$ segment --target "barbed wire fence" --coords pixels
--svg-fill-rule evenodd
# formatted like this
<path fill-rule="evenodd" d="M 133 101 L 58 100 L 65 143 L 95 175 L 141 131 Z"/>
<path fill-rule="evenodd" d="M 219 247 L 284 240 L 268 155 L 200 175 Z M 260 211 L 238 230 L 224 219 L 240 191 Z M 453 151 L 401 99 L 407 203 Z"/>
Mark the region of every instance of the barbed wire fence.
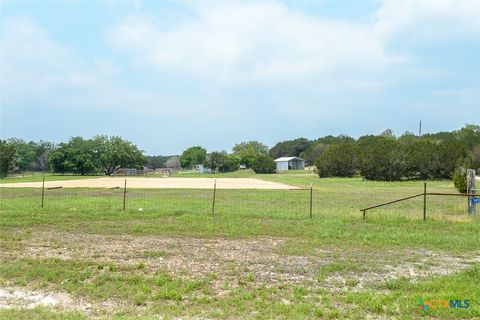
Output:
<path fill-rule="evenodd" d="M 330 189 L 309 187 L 305 188 L 276 190 L 266 189 L 222 189 L 213 184 L 211 189 L 196 189 L 192 188 L 176 189 L 163 189 L 129 188 L 127 178 L 120 185 L 109 188 L 64 188 L 59 180 L 58 186 L 35 188 L 0 188 L 0 210 L 7 210 L 60 211 L 66 214 L 85 211 L 96 214 L 103 214 L 125 212 L 131 214 L 135 212 L 152 216 L 193 214 L 217 216 L 222 215 L 239 216 L 243 218 L 284 219 L 322 219 L 326 217 L 344 217 L 350 214 L 355 219 L 360 218 L 359 210 L 394 200 L 398 198 L 411 196 L 412 188 L 400 191 L 386 188 L 354 190 Z M 429 219 L 446 219 L 459 220 L 467 218 L 467 197 L 438 196 L 427 195 L 426 206 Z M 368 218 L 409 218 L 421 220 L 423 216 L 424 200 L 421 195 L 414 198 L 380 207 L 368 212 Z M 419 188 L 419 194 L 423 191 Z M 432 193 L 438 190 L 432 189 Z"/>

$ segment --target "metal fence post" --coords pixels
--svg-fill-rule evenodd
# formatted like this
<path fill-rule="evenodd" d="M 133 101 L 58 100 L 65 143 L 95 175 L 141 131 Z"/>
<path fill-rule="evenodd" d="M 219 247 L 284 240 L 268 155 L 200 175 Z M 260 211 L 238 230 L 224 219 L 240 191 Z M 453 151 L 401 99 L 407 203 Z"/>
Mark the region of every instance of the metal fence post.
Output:
<path fill-rule="evenodd" d="M 313 217 L 312 215 L 313 203 L 313 185 L 311 182 L 310 191 L 310 209 L 309 214 L 310 212 L 310 219 L 314 218 Z"/>
<path fill-rule="evenodd" d="M 212 206 L 212 213 L 213 215 L 215 211 L 215 207 L 216 191 L 216 180 L 215 178 L 214 183 L 213 195 Z"/>
<path fill-rule="evenodd" d="M 45 192 L 44 194 L 45 190 L 45 176 L 43 176 L 42 181 L 42 187 L 41 202 L 41 207 L 43 210 L 44 206 L 44 196 Z"/>
<path fill-rule="evenodd" d="M 124 185 L 123 200 L 123 211 L 127 210 L 126 209 L 126 191 L 127 183 L 127 179 L 125 179 Z"/>
<path fill-rule="evenodd" d="M 426 221 L 426 214 L 427 198 L 427 184 L 428 183 L 424 182 L 424 192 L 423 194 L 424 198 L 423 215 L 423 220 Z"/>

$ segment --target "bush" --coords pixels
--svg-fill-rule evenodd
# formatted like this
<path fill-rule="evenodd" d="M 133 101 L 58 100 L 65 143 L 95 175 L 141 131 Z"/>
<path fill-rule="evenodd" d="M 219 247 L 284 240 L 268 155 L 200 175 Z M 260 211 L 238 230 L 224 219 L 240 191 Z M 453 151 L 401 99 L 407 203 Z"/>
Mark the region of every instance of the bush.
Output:
<path fill-rule="evenodd" d="M 358 166 L 362 176 L 369 180 L 396 181 L 404 177 L 406 172 L 406 161 L 405 146 L 392 137 L 378 136 L 364 136 L 359 139 L 357 144 L 358 148 L 358 156 L 359 162 Z"/>
<path fill-rule="evenodd" d="M 352 143 L 348 144 L 331 145 L 320 156 L 315 163 L 318 175 L 321 177 L 328 177 L 332 176 L 343 177 L 351 177 L 355 174 L 356 168 L 356 152 L 355 145 Z"/>
<path fill-rule="evenodd" d="M 417 136 L 414 141 L 406 145 L 406 152 L 407 156 L 406 161 L 406 176 L 411 179 L 420 179 L 424 180 L 428 179 L 439 178 L 439 169 L 441 165 L 440 153 L 438 144 L 425 139 L 419 140 Z"/>
<path fill-rule="evenodd" d="M 453 181 L 455 186 L 461 194 L 462 193 L 466 193 L 467 191 L 467 182 L 466 169 L 462 167 L 458 167 L 454 172 L 453 175 Z"/>
<path fill-rule="evenodd" d="M 252 167 L 253 171 L 256 173 L 261 173 L 266 174 L 275 173 L 276 169 L 276 164 L 274 160 L 268 156 L 264 155 L 259 155 L 254 161 Z"/>
<path fill-rule="evenodd" d="M 468 151 L 466 147 L 459 141 L 445 141 L 439 144 L 439 172 L 436 177 L 449 179 L 452 178 L 454 172 L 456 168 L 464 164 L 465 161 L 468 156 Z"/>

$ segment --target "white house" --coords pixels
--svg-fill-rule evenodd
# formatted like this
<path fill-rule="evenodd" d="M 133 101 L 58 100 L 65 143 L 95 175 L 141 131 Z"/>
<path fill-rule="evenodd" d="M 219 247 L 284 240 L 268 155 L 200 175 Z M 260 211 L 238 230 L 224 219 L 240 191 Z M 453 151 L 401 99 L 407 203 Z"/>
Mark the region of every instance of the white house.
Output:
<path fill-rule="evenodd" d="M 305 166 L 305 160 L 298 157 L 282 157 L 275 160 L 277 170 L 281 171 L 282 170 L 304 170 Z"/>

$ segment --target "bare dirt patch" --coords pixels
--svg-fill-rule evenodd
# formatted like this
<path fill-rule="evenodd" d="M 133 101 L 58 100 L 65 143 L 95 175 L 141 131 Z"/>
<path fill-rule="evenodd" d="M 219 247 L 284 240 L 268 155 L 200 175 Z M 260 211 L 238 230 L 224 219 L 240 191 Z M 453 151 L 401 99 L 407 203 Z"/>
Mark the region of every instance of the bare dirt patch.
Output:
<path fill-rule="evenodd" d="M 217 178 L 219 179 L 209 178 L 149 178 L 127 177 L 127 188 L 134 188 L 169 189 L 212 189 L 216 180 L 216 187 L 220 189 L 299 189 L 296 187 L 276 182 L 272 182 L 251 178 Z M 101 178 L 70 180 L 56 181 L 45 181 L 45 187 L 50 188 L 54 187 L 75 188 L 112 188 L 124 186 L 125 178 L 116 177 L 108 178 Z M 27 187 L 38 188 L 42 187 L 42 182 L 25 182 L 21 183 L 10 183 L 0 184 L 0 187 L 17 188 L 25 188 Z"/>
<path fill-rule="evenodd" d="M 67 295 L 30 291 L 19 288 L 4 288 L 0 287 L 0 308 L 5 308 L 20 307 L 29 309 L 34 308 L 38 306 L 47 306 L 52 307 L 60 305 L 58 304 L 66 305 L 71 302 L 71 298 Z"/>
<path fill-rule="evenodd" d="M 287 239 L 279 238 L 260 238 L 238 239 L 180 237 L 136 236 L 112 236 L 43 232 L 36 234 L 22 246 L 15 252 L 11 251 L 8 258 L 16 256 L 39 258 L 84 259 L 121 265 L 137 265 L 142 262 L 149 273 L 164 269 L 173 275 L 186 278 L 204 277 L 214 274 L 222 281 L 235 283 L 246 277 L 251 277 L 253 282 L 268 285 L 281 284 L 304 284 L 336 291 L 341 290 L 359 290 L 400 278 L 404 278 L 416 281 L 435 275 L 451 274 L 480 261 L 479 255 L 465 256 L 457 256 L 438 251 L 401 249 L 383 251 L 352 249 L 348 251 L 330 248 L 317 250 L 313 255 L 283 255 L 281 249 Z M 319 273 L 324 267 L 333 264 L 333 268 L 321 277 Z"/>
<path fill-rule="evenodd" d="M 455 273 L 476 263 L 480 262 L 480 256 L 476 254 L 470 256 L 454 255 L 443 252 L 424 249 L 413 250 L 411 249 L 398 249 L 396 250 L 374 251 L 363 252 L 355 250 L 347 254 L 341 254 L 338 258 L 331 261 L 330 263 L 338 266 L 340 270 L 331 272 L 326 275 L 323 280 L 324 285 L 331 291 L 360 291 L 365 289 L 374 287 L 378 289 L 390 282 L 402 279 L 413 282 L 428 279 L 434 276 L 441 276 Z"/>
<path fill-rule="evenodd" d="M 286 247 L 291 249 L 290 239 L 284 238 L 261 237 L 242 239 L 152 236 L 106 235 L 29 230 L 29 237 L 19 237 L 18 244 L 0 252 L 0 263 L 23 258 L 38 259 L 39 263 L 44 259 L 52 258 L 65 260 L 91 262 L 103 267 L 82 282 L 87 284 L 103 273 L 109 273 L 110 266 L 127 275 L 137 274 L 143 277 L 153 277 L 160 272 L 165 272 L 176 278 L 185 279 L 207 279 L 209 295 L 221 298 L 247 288 L 274 287 L 320 289 L 332 292 L 363 291 L 389 291 L 387 283 L 401 278 L 413 282 L 437 276 L 454 273 L 480 260 L 478 252 L 468 256 L 454 255 L 439 251 L 402 249 L 318 248 L 314 253 L 307 255 L 283 255 Z M 0 308 L 32 308 L 40 306 L 56 309 L 67 309 L 79 311 L 92 316 L 106 314 L 130 306 L 130 302 L 121 300 L 89 301 L 76 296 L 53 291 L 56 287 L 46 288 L 42 291 L 13 287 L 7 279 L 0 279 Z"/>
<path fill-rule="evenodd" d="M 80 299 L 75 299 L 65 293 L 40 291 L 36 290 L 34 291 L 16 287 L 5 287 L 0 286 L 0 308 L 19 308 L 32 309 L 38 307 L 46 307 L 58 309 L 72 309 L 88 313 L 94 308 L 94 305 Z M 102 308 L 109 307 L 105 303 Z"/>

